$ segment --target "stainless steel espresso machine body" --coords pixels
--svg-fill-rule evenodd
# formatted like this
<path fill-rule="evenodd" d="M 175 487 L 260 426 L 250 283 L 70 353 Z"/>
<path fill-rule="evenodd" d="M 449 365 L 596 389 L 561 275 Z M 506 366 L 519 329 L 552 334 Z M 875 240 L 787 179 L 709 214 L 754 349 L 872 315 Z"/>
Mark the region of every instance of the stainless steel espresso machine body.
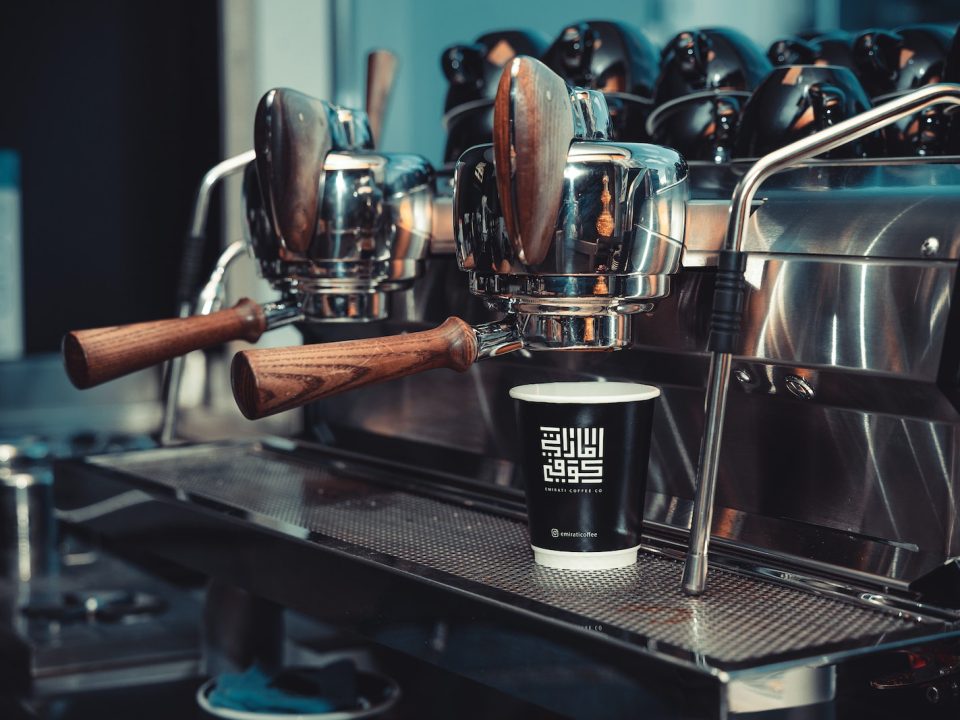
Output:
<path fill-rule="evenodd" d="M 742 327 L 728 334 L 730 365 L 719 371 L 735 379 L 728 403 L 740 417 L 720 421 L 732 439 L 719 453 L 719 515 L 712 525 L 704 509 L 697 516 L 714 534 L 751 552 L 772 553 L 783 562 L 878 583 L 896 600 L 958 572 L 956 485 L 960 483 L 954 291 L 960 248 L 960 219 L 952 208 L 959 190 L 956 166 L 942 160 L 811 162 L 764 179 L 761 193 L 747 198 L 740 234 L 743 255 Z M 507 319 L 459 330 L 457 362 L 407 365 L 380 377 L 338 379 L 332 358 L 320 360 L 322 379 L 308 380 L 300 369 L 326 353 L 324 347 L 244 352 L 234 367 L 234 388 L 245 415 L 260 416 L 429 367 L 468 368 L 474 358 L 520 349 L 630 349 L 613 355 L 524 356 L 503 369 L 471 370 L 469 380 L 429 378 L 446 389 L 439 397 L 478 397 L 476 410 L 464 417 L 433 409 L 439 424 L 386 423 L 393 437 L 457 447 L 492 461 L 501 476 L 515 451 L 501 430 L 511 422 L 507 386 L 553 377 L 599 377 L 650 382 L 663 387 L 662 417 L 655 427 L 648 518 L 683 533 L 689 526 L 704 427 L 700 408 L 716 275 L 710 270 L 729 248 L 727 215 L 741 181 L 750 184 L 753 163 L 696 166 L 692 178 L 693 198 L 687 205 L 687 165 L 671 150 L 650 146 L 578 140 L 571 145 L 562 173 L 556 224 L 539 245 L 511 219 L 498 169 L 497 146 L 477 146 L 462 155 L 455 180 L 454 217 L 458 268 L 469 273 L 468 291 Z M 381 422 L 398 398 L 387 389 L 332 403 L 319 414 L 336 427 L 364 430 L 367 409 Z M 870 131 L 894 110 L 877 109 L 829 134 L 836 145 L 850 124 L 867 123 Z M 336 344 L 329 349 L 343 368 L 370 346 Z M 436 319 L 470 302 L 461 292 L 449 305 L 427 304 L 423 317 Z M 952 97 L 948 86 L 926 88 L 906 105 Z M 518 142 L 505 157 L 517 178 L 526 146 Z M 921 484 L 929 506 L 917 510 L 916 482 Z M 418 380 L 404 380 L 408 387 L 396 391 L 416 398 Z M 523 71 L 509 70 L 512 98 Z M 942 603 L 959 602 L 944 588 Z"/>
<path fill-rule="evenodd" d="M 712 533 L 717 548 L 743 547 L 804 571 L 868 583 L 892 592 L 888 599 L 914 596 L 914 588 L 937 575 L 952 574 L 960 551 L 956 497 L 960 487 L 960 417 L 958 413 L 956 292 L 960 242 L 960 168 L 948 160 L 892 165 L 863 161 L 812 161 L 769 179 L 758 194 L 744 237 L 746 292 L 742 327 L 733 359 Z M 616 353 L 517 353 L 472 367 L 467 374 L 433 373 L 330 398 L 309 412 L 310 424 L 351 447 L 367 446 L 383 436 L 402 458 L 401 444 L 408 443 L 429 467 L 428 447 L 456 454 L 456 469 L 485 482 L 520 486 L 512 427 L 511 386 L 536 381 L 602 378 L 654 383 L 663 390 L 655 421 L 646 510 L 649 527 L 684 534 L 690 524 L 703 419 L 704 383 L 709 366 L 707 347 L 716 265 L 725 234 L 730 193 L 750 164 L 727 166 L 691 165 L 684 251 L 679 273 L 671 278 L 672 292 L 650 312 L 626 316 L 630 346 Z M 457 296 L 430 296 L 423 322 L 434 323 L 455 309 L 474 307 L 465 315 L 476 323 L 491 315 L 463 288 Z M 452 288 L 457 268 L 432 264 L 425 284 Z M 435 469 L 451 471 L 451 459 L 438 452 Z M 415 397 L 419 423 L 405 422 Z"/>

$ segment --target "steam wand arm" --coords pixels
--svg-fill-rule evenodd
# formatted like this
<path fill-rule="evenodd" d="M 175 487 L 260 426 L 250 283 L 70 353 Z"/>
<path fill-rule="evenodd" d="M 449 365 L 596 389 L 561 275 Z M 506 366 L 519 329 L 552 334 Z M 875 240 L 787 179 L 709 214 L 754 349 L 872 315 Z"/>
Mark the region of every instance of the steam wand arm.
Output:
<path fill-rule="evenodd" d="M 225 178 L 242 170 L 256 158 L 253 149 L 226 159 L 214 166 L 204 174 L 196 193 L 189 229 L 184 244 L 177 293 L 180 318 L 190 314 L 193 297 L 196 292 L 202 270 L 201 265 L 206 243 L 205 231 L 208 218 L 210 201 L 214 189 Z"/>
<path fill-rule="evenodd" d="M 180 308 L 180 317 L 189 317 L 194 306 L 197 310 L 196 315 L 208 315 L 218 310 L 219 301 L 225 275 L 230 264 L 246 250 L 246 242 L 236 241 L 227 247 L 218 259 L 212 273 L 197 298 L 196 303 L 188 303 Z M 162 392 L 163 406 L 160 440 L 160 445 L 170 445 L 176 437 L 177 414 L 185 360 L 185 356 L 180 355 L 170 360 L 164 378 Z M 202 190 L 197 199 L 198 209 L 201 204 Z M 202 211 L 205 220 L 206 210 Z"/>
<path fill-rule="evenodd" d="M 706 392 L 705 427 L 700 450 L 694 506 L 688 552 L 683 574 L 682 589 L 686 594 L 699 595 L 705 591 L 708 566 L 707 555 L 711 529 L 726 400 L 732 357 L 739 332 L 744 299 L 743 273 L 745 258 L 741 250 L 752 203 L 759 186 L 771 176 L 804 160 L 828 151 L 886 126 L 931 105 L 945 103 L 960 105 L 960 84 L 943 83 L 926 86 L 768 154 L 756 162 L 739 182 L 733 194 L 727 233 L 720 259 L 709 345 L 712 355 Z"/>
<path fill-rule="evenodd" d="M 214 166 L 204 174 L 196 194 L 189 229 L 183 245 L 180 274 L 177 287 L 178 317 L 185 318 L 191 315 L 194 309 L 194 295 L 202 271 L 201 264 L 207 241 L 206 232 L 210 203 L 213 191 L 222 180 L 242 170 L 255 160 L 255 150 L 250 150 L 226 159 Z M 176 434 L 176 411 L 182 379 L 184 359 L 179 356 L 170 361 L 164 372 L 162 389 L 163 413 L 160 435 L 160 444 L 169 445 Z M 227 248 L 221 256 L 206 286 L 199 291 L 201 296 L 206 293 L 215 275 L 222 283 L 223 271 L 238 253 Z M 229 259 L 223 264 L 223 260 L 229 255 Z"/>

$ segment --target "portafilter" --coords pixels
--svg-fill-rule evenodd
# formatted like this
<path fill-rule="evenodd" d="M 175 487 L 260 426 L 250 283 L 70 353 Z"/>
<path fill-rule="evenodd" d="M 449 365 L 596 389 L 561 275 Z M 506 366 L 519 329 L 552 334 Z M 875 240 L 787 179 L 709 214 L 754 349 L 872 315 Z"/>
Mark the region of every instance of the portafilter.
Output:
<path fill-rule="evenodd" d="M 239 339 L 256 342 L 264 331 L 292 323 L 359 322 L 386 317 L 386 293 L 408 287 L 419 273 L 432 233 L 434 187 L 432 166 L 417 155 L 380 153 L 372 150 L 372 138 L 365 114 L 328 103 L 288 89 L 273 89 L 261 99 L 255 117 L 255 162 L 246 168 L 244 188 L 250 240 L 264 278 L 280 291 L 280 301 L 261 305 L 244 298 L 230 308 L 206 315 L 71 332 L 64 337 L 63 352 L 67 373 L 76 387 L 86 388 L 196 350 Z"/>
<path fill-rule="evenodd" d="M 467 150 L 458 161 L 455 177 L 454 228 L 459 266 L 468 273 L 471 291 L 505 314 L 502 320 L 472 327 L 455 316 L 434 329 L 391 337 L 241 352 L 233 359 L 232 376 L 234 395 L 243 413 L 251 420 L 289 409 L 344 391 L 438 367 L 466 370 L 474 361 L 523 348 L 534 350 L 616 350 L 630 344 L 631 314 L 650 311 L 670 290 L 671 275 L 677 273 L 682 252 L 687 193 L 685 160 L 675 151 L 655 145 L 609 142 L 609 115 L 601 92 L 572 88 L 540 62 L 522 55 L 505 67 L 496 95 L 494 143 Z"/>

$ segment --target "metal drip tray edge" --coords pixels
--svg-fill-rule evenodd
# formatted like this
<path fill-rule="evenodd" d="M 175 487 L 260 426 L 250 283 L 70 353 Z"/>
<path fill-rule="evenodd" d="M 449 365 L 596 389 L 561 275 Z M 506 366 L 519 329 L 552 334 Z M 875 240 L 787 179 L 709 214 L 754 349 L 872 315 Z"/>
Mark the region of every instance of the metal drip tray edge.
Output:
<path fill-rule="evenodd" d="M 469 596 L 524 617 L 536 619 L 667 662 L 683 664 L 712 675 L 778 666 L 828 662 L 830 658 L 873 652 L 936 637 L 960 635 L 960 624 L 852 603 L 835 593 L 810 591 L 784 577 L 758 578 L 746 567 L 712 570 L 708 595 L 689 599 L 680 592 L 681 563 L 674 551 L 649 546 L 633 567 L 619 570 L 584 572 L 545 569 L 533 563 L 525 522 L 448 498 L 436 499 L 375 482 L 370 476 L 335 457 L 318 462 L 315 451 L 309 457 L 275 451 L 268 444 L 229 442 L 119 454 L 60 464 L 57 473 L 98 477 L 136 488 L 183 513 L 225 515 L 243 533 L 274 533 L 319 551 L 338 553 L 391 573 L 401 573 L 453 596 Z"/>

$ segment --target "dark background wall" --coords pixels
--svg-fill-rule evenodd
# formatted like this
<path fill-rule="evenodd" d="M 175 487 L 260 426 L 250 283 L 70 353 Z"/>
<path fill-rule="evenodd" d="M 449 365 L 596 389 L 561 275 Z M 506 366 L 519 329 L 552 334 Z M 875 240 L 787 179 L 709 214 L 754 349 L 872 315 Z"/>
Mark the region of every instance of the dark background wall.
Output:
<path fill-rule="evenodd" d="M 0 147 L 15 149 L 21 155 L 21 177 L 26 351 L 55 351 L 65 330 L 171 316 L 181 244 L 189 219 L 193 193 L 204 171 L 221 159 L 219 141 L 218 9 L 215 0 L 182 0 L 44 2 L 0 2 Z"/>

